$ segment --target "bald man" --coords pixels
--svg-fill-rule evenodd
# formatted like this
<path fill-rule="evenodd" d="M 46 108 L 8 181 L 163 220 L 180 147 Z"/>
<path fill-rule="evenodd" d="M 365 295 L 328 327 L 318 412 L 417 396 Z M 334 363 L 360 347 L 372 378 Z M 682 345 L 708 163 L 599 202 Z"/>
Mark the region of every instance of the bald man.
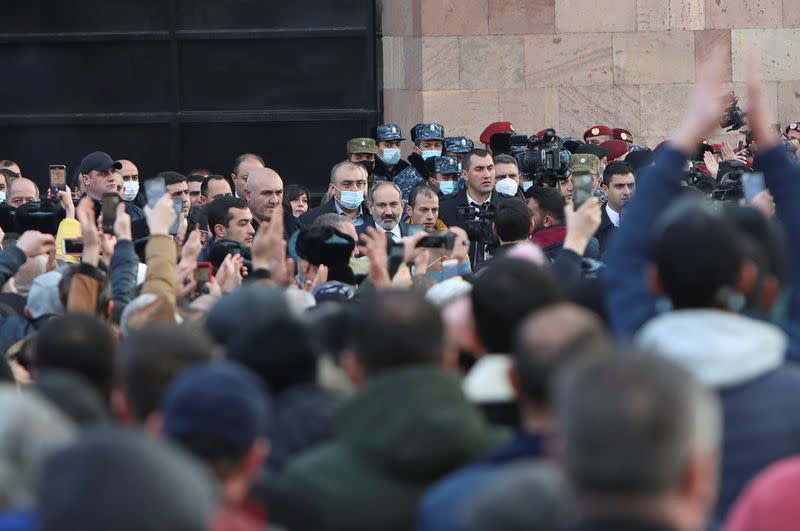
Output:
<path fill-rule="evenodd" d="M 119 171 L 123 179 L 123 196 L 126 201 L 131 201 L 136 197 L 139 190 L 139 170 L 135 164 L 128 160 L 123 159 L 118 161 L 122 164 L 122 168 Z"/>
<path fill-rule="evenodd" d="M 283 181 L 279 174 L 270 168 L 259 167 L 251 170 L 247 177 L 245 196 L 250 210 L 253 216 L 253 225 L 256 231 L 261 223 L 269 223 L 275 208 L 283 203 Z M 285 233 L 287 240 L 297 227 L 296 219 L 291 215 L 291 211 L 287 209 L 284 213 Z"/>
<path fill-rule="evenodd" d="M 39 192 L 37 187 L 34 182 L 24 177 L 13 179 L 9 188 L 8 200 L 7 203 L 16 208 L 26 203 L 34 202 L 39 200 Z"/>
<path fill-rule="evenodd" d="M 236 158 L 231 176 L 234 183 L 236 196 L 246 199 L 246 188 L 249 175 L 254 169 L 265 168 L 264 160 L 259 155 L 252 153 L 245 153 Z"/>

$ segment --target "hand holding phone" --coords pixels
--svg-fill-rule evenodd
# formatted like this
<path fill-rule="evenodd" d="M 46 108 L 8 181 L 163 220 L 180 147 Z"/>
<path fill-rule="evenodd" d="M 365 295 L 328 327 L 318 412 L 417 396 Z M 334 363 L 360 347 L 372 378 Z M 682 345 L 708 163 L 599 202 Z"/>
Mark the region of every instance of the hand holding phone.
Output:
<path fill-rule="evenodd" d="M 595 189 L 593 180 L 591 174 L 584 174 L 580 175 L 573 175 L 573 206 L 576 211 L 579 207 L 589 199 L 594 196 Z"/>
<path fill-rule="evenodd" d="M 155 208 L 156 204 L 161 197 L 166 194 L 166 188 L 164 179 L 159 177 L 144 180 L 145 192 L 147 199 L 147 204 L 151 209 Z"/>
<path fill-rule="evenodd" d="M 50 187 L 58 187 L 59 190 L 63 190 L 66 185 L 66 166 L 62 164 L 50 164 L 49 167 Z"/>
<path fill-rule="evenodd" d="M 117 211 L 117 207 L 121 201 L 120 196 L 116 193 L 104 193 L 102 199 L 102 233 L 113 235 L 114 233 L 114 225 L 116 221 Z"/>
<path fill-rule="evenodd" d="M 746 203 L 748 204 L 752 203 L 754 199 L 758 194 L 766 189 L 764 177 L 764 173 L 757 173 L 745 173 L 742 177 L 742 182 Z"/>

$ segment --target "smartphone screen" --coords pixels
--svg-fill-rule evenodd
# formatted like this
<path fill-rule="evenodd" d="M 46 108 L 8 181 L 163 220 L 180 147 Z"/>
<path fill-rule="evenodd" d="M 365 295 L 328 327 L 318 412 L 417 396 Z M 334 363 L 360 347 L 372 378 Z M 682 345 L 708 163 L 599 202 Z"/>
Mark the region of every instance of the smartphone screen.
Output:
<path fill-rule="evenodd" d="M 155 205 L 158 201 L 166 192 L 165 182 L 163 178 L 152 178 L 144 181 L 145 191 L 149 208 L 155 208 Z"/>
<path fill-rule="evenodd" d="M 50 186 L 53 187 L 65 186 L 66 182 L 66 166 L 62 164 L 54 164 L 49 166 Z"/>
<path fill-rule="evenodd" d="M 62 239 L 62 254 L 67 255 L 81 255 L 83 251 L 84 247 L 84 243 L 82 239 L 78 238 L 72 239 Z"/>
<path fill-rule="evenodd" d="M 102 231 L 107 234 L 114 234 L 114 226 L 116 219 L 116 213 L 117 207 L 121 201 L 121 199 L 119 195 L 115 193 L 104 193 L 102 199 L 102 212 L 103 224 Z"/>
<path fill-rule="evenodd" d="M 758 194 L 766 189 L 764 177 L 763 173 L 745 173 L 742 177 L 742 183 L 744 191 L 746 203 L 750 204 Z"/>
<path fill-rule="evenodd" d="M 208 282 L 211 280 L 212 272 L 212 264 L 209 262 L 200 262 L 197 264 L 197 268 L 195 272 L 195 277 L 198 282 Z"/>
<path fill-rule="evenodd" d="M 176 213 L 176 219 L 170 229 L 169 234 L 172 235 L 177 235 L 180 225 L 180 217 L 182 212 L 183 206 L 183 200 L 180 198 L 175 198 L 172 200 L 173 208 Z"/>
<path fill-rule="evenodd" d="M 580 175 L 573 175 L 573 204 L 575 211 L 585 202 L 594 196 L 594 189 L 592 176 L 589 174 L 584 174 Z"/>

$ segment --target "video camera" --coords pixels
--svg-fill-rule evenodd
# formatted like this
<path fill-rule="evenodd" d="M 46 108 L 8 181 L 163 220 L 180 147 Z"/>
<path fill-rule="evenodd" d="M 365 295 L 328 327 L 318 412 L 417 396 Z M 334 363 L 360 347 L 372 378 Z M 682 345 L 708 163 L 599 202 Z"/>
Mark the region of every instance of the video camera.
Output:
<path fill-rule="evenodd" d="M 544 181 L 551 186 L 557 181 L 566 181 L 571 175 L 569 167 L 569 152 L 564 150 L 560 144 L 554 129 L 547 129 L 541 138 L 532 135 L 528 140 L 528 150 L 516 155 L 517 164 L 522 174 L 530 176 L 537 187 Z"/>
<path fill-rule="evenodd" d="M 467 205 L 458 207 L 457 212 L 460 218 L 465 222 L 468 237 L 471 241 L 486 242 L 491 242 L 494 238 L 492 231 L 492 226 L 495 215 L 494 210 L 481 208 Z"/>

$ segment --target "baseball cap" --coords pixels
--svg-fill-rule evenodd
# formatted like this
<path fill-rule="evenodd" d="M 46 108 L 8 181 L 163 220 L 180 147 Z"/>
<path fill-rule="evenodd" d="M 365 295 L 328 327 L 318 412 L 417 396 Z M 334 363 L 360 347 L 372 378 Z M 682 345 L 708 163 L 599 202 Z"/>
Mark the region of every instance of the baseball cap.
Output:
<path fill-rule="evenodd" d="M 87 174 L 92 171 L 104 171 L 113 168 L 118 170 L 122 168 L 122 164 L 118 161 L 114 161 L 106 152 L 96 151 L 85 156 L 81 162 L 79 170 L 81 174 Z"/>
<path fill-rule="evenodd" d="M 348 140 L 346 145 L 348 154 L 360 154 L 364 153 L 373 154 L 377 154 L 377 147 L 374 139 L 370 138 L 353 138 Z"/>
<path fill-rule="evenodd" d="M 224 361 L 206 363 L 189 368 L 179 374 L 167 389 L 162 403 L 163 429 L 166 436 L 200 457 L 211 458 L 229 457 L 236 458 L 245 455 L 259 437 L 266 432 L 266 425 L 270 411 L 265 393 L 256 375 L 234 362 Z"/>
<path fill-rule="evenodd" d="M 443 142 L 445 137 L 444 127 L 440 124 L 436 123 L 421 123 L 414 126 L 411 131 L 411 138 L 413 142 L 423 141 L 438 140 Z"/>
<path fill-rule="evenodd" d="M 572 154 L 570 161 L 570 168 L 573 175 L 580 174 L 588 174 L 586 173 L 596 174 L 600 174 L 600 161 L 596 156 L 589 154 Z"/>
<path fill-rule="evenodd" d="M 331 281 L 320 285 L 313 289 L 312 294 L 318 304 L 329 301 L 334 302 L 345 302 L 351 299 L 355 296 L 355 291 L 353 287 L 340 281 Z"/>
<path fill-rule="evenodd" d="M 480 135 L 479 139 L 482 144 L 489 145 L 492 135 L 499 133 L 514 133 L 515 130 L 512 122 L 494 122 L 487 126 Z"/>
<path fill-rule="evenodd" d="M 65 309 L 60 300 L 58 287 L 62 276 L 61 272 L 55 270 L 39 275 L 34 279 L 30 290 L 28 294 L 26 307 L 31 318 L 36 319 L 48 315 L 64 315 Z"/>

